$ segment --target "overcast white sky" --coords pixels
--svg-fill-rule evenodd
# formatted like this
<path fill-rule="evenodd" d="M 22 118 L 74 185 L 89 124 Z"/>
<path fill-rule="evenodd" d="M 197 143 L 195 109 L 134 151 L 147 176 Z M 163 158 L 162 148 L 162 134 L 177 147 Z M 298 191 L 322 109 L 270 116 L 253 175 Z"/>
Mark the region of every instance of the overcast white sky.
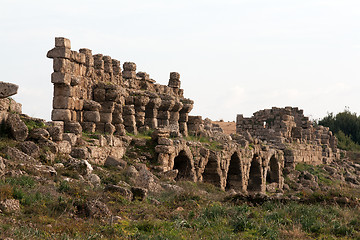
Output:
<path fill-rule="evenodd" d="M 131 61 L 136 62 L 138 71 L 145 71 L 160 84 L 167 84 L 171 70 L 179 72 L 186 97 L 193 99 L 195 103 L 192 115 L 200 115 L 216 120 L 223 119 L 227 121 L 235 120 L 236 114 L 241 113 L 249 117 L 254 112 L 265 108 L 291 106 L 302 108 L 307 116 L 318 118 L 325 116 L 327 112 L 339 112 L 348 106 L 352 112 L 360 113 L 359 97 L 360 93 L 360 0 L 177 0 L 138 0 L 124 1 L 64 0 L 60 1 L 38 0 L 0 0 L 0 47 L 1 51 L 0 66 L 0 81 L 12 82 L 19 85 L 19 93 L 13 98 L 23 104 L 23 112 L 31 116 L 50 120 L 53 89 L 50 79 L 52 68 L 52 60 L 46 58 L 46 54 L 54 45 L 54 37 L 61 36 L 69 38 L 72 44 L 72 49 L 89 48 L 93 50 L 93 54 L 101 53 L 124 62 Z"/>

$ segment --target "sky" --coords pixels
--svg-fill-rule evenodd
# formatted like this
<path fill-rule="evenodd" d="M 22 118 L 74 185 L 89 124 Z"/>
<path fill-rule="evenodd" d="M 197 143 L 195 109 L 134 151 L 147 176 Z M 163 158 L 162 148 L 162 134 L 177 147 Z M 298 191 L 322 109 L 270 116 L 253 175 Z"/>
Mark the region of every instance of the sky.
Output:
<path fill-rule="evenodd" d="M 266 108 L 292 106 L 304 109 L 304 114 L 312 119 L 322 118 L 329 112 L 337 113 L 348 107 L 350 111 L 360 113 L 359 95 L 360 87 L 360 0 L 180 0 L 133 0 L 129 1 L 117 0 L 71 0 L 54 1 L 44 0 L 0 0 L 0 81 L 19 84 L 19 92 L 12 98 L 23 104 L 23 114 L 50 120 L 52 105 L 53 87 L 51 83 L 52 60 L 45 57 L 47 51 L 54 48 L 54 37 L 65 37 L 71 40 L 72 50 L 91 48 L 94 54 L 101 53 L 123 62 L 130 61 L 137 63 L 137 71 L 145 71 L 160 84 L 167 84 L 170 72 L 179 72 L 181 76 L 181 86 L 185 91 L 185 97 L 195 100 L 191 115 L 200 115 L 214 120 L 235 121 L 237 113 L 249 117 L 255 112 Z"/>

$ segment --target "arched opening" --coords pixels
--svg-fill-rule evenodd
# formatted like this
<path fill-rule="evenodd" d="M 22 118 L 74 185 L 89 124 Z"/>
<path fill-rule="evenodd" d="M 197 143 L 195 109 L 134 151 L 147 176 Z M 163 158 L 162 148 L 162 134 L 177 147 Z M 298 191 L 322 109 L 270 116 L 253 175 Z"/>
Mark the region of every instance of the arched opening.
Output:
<path fill-rule="evenodd" d="M 216 186 L 220 186 L 221 184 L 221 180 L 220 176 L 218 172 L 218 166 L 216 157 L 212 156 L 210 156 L 204 170 L 203 175 L 203 182 L 211 183 L 212 184 Z"/>
<path fill-rule="evenodd" d="M 234 189 L 235 190 L 242 190 L 243 183 L 242 182 L 242 172 L 240 160 L 237 153 L 235 153 L 231 156 L 230 163 L 228 173 L 227 175 L 226 190 Z"/>
<path fill-rule="evenodd" d="M 279 183 L 279 167 L 278 162 L 274 155 L 270 158 L 268 169 L 267 171 L 266 182 L 269 183 Z"/>
<path fill-rule="evenodd" d="M 247 185 L 247 190 L 251 192 L 260 191 L 261 191 L 262 179 L 261 170 L 260 159 L 261 158 L 256 155 L 255 154 L 252 160 L 250 169 L 248 187 Z"/>
<path fill-rule="evenodd" d="M 191 171 L 192 173 L 191 161 L 187 155 L 186 154 L 184 150 L 182 150 L 177 157 L 175 157 L 174 161 L 174 165 L 173 169 L 177 169 L 178 170 L 178 174 L 175 180 L 177 181 L 180 180 L 191 180 Z"/>

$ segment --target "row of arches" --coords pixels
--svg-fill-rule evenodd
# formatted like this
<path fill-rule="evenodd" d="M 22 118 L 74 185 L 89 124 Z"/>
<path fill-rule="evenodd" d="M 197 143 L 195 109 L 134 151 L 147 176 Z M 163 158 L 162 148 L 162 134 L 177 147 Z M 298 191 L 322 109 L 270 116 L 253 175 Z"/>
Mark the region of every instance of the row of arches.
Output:
<path fill-rule="evenodd" d="M 226 178 L 225 190 L 233 189 L 237 191 L 260 192 L 265 190 L 264 188 L 266 184 L 276 183 L 280 183 L 280 167 L 279 162 L 274 153 L 266 164 L 263 163 L 264 160 L 258 154 L 254 154 L 250 163 L 247 164 L 239 158 L 239 154 L 236 152 L 231 155 L 227 175 L 223 177 L 219 165 L 218 160 L 215 155 L 210 154 L 209 158 L 202 174 L 202 181 L 221 187 L 221 181 L 222 177 Z M 193 180 L 194 174 L 194 169 L 191 157 L 183 150 L 174 158 L 174 165 L 173 169 L 178 169 L 178 174 L 175 180 Z"/>

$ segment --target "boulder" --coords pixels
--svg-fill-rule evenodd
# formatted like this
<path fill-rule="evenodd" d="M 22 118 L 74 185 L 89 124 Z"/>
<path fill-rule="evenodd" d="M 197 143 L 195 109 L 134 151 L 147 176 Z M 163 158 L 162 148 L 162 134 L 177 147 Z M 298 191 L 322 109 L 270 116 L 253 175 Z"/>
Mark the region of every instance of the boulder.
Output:
<path fill-rule="evenodd" d="M 108 156 L 104 164 L 104 166 L 111 167 L 117 167 L 117 166 L 121 168 L 122 169 L 123 169 L 127 166 L 127 162 L 121 159 L 113 157 L 114 156 Z"/>
<path fill-rule="evenodd" d="M 88 159 L 89 157 L 89 152 L 87 148 L 85 147 L 75 147 L 77 148 L 72 148 L 70 155 L 75 158 L 82 159 Z"/>
<path fill-rule="evenodd" d="M 50 135 L 48 131 L 46 129 L 42 128 L 35 128 L 31 130 L 29 134 L 29 138 L 30 138 L 34 140 L 44 140 L 49 139 Z"/>
<path fill-rule="evenodd" d="M 131 201 L 133 200 L 133 192 L 128 189 L 124 187 L 117 185 L 107 185 L 104 190 L 107 191 L 120 193 L 119 194 L 128 200 Z"/>
<path fill-rule="evenodd" d="M 28 134 L 28 129 L 24 122 L 21 120 L 19 115 L 17 114 L 10 114 L 8 117 L 7 121 L 7 125 L 9 126 L 11 134 L 14 139 L 18 141 L 23 141 L 27 138 Z"/>
<path fill-rule="evenodd" d="M 39 157 L 40 153 L 40 148 L 34 142 L 30 141 L 27 141 L 19 143 L 19 147 L 21 151 L 30 156 L 34 158 L 35 158 Z"/>
<path fill-rule="evenodd" d="M 29 163 L 27 162 L 34 163 L 39 162 L 37 161 L 32 157 L 15 148 L 9 146 L 5 148 L 4 153 L 8 156 L 10 160 L 20 162 Z"/>
<path fill-rule="evenodd" d="M 97 218 L 100 219 L 110 217 L 112 214 L 110 210 L 105 203 L 101 202 L 102 201 L 95 199 L 97 200 L 92 200 L 87 202 L 85 208 L 85 212 L 86 216 L 93 218 Z"/>
<path fill-rule="evenodd" d="M 17 94 L 18 89 L 18 85 L 10 83 L 0 81 L 0 98 L 6 98 L 11 96 Z"/>

